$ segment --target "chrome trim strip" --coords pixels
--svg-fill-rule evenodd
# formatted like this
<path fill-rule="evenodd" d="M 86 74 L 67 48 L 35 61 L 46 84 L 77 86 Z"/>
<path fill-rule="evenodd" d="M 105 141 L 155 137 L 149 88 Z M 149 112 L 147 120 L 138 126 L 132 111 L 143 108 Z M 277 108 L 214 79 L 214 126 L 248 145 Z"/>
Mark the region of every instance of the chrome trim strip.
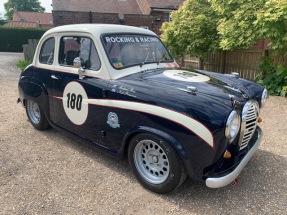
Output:
<path fill-rule="evenodd" d="M 218 188 L 223 187 L 231 183 L 238 177 L 242 170 L 246 165 L 252 157 L 259 147 L 263 134 L 263 133 L 260 127 L 257 127 L 258 134 L 258 138 L 255 144 L 254 145 L 245 156 L 236 168 L 230 173 L 229 174 L 222 177 L 214 178 L 208 178 L 206 181 L 206 186 L 210 188 Z"/>

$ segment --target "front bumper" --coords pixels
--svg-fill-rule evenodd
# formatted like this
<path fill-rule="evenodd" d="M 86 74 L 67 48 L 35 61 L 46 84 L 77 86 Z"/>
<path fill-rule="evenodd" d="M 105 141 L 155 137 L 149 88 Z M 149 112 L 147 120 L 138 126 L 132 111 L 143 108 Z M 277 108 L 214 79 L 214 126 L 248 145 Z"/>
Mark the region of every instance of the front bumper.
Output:
<path fill-rule="evenodd" d="M 239 175 L 248 162 L 252 157 L 259 147 L 263 134 L 262 129 L 261 131 L 260 127 L 257 127 L 257 134 L 258 136 L 256 141 L 253 147 L 252 147 L 241 161 L 237 167 L 230 173 L 229 174 L 222 177 L 212 178 L 207 178 L 206 181 L 206 186 L 210 188 L 218 188 L 223 187 L 233 182 Z"/>

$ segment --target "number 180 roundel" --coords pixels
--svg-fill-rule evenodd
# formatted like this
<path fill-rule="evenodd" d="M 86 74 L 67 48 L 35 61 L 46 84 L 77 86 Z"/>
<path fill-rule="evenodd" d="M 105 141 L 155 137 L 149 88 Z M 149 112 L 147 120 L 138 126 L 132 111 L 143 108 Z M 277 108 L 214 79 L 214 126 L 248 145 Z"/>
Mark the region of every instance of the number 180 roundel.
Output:
<path fill-rule="evenodd" d="M 82 125 L 86 121 L 88 114 L 88 103 L 86 102 L 88 98 L 86 93 L 82 85 L 77 82 L 71 82 L 66 85 L 66 86 L 64 90 L 63 97 L 63 105 L 65 112 L 67 116 L 74 124 L 78 125 Z"/>

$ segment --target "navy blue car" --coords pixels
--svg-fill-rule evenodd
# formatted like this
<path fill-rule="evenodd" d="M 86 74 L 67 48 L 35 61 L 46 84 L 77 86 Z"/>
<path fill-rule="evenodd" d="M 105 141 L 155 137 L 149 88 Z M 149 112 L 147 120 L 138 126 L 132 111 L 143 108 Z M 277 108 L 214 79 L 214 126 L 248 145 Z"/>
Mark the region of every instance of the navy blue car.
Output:
<path fill-rule="evenodd" d="M 145 188 L 158 193 L 167 193 L 181 185 L 188 175 L 192 179 L 204 181 L 209 188 L 217 188 L 225 186 L 234 181 L 259 147 L 262 132 L 258 125 L 261 120 L 259 116 L 260 108 L 264 106 L 267 98 L 267 90 L 252 82 L 242 79 L 236 74 L 221 74 L 198 70 L 191 70 L 179 67 L 157 35 L 148 30 L 129 26 L 90 24 L 81 24 L 57 27 L 45 32 L 39 43 L 32 64 L 22 71 L 19 83 L 19 100 L 25 108 L 31 124 L 40 131 L 52 127 L 75 136 L 86 142 L 99 148 L 117 158 L 127 155 L 131 167 L 138 180 Z"/>

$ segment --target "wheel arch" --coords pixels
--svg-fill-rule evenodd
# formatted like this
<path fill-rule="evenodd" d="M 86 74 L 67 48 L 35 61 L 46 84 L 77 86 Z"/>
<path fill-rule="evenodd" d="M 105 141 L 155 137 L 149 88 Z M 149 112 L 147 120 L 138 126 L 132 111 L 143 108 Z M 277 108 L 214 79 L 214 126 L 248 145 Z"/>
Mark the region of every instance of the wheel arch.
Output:
<path fill-rule="evenodd" d="M 169 143 L 170 143 L 171 147 L 173 147 L 178 154 L 182 159 L 184 161 L 186 158 L 187 160 L 187 155 L 184 149 L 179 141 L 175 138 L 169 134 L 163 131 L 153 128 L 145 126 L 139 126 L 129 130 L 125 136 L 122 143 L 122 148 L 121 148 L 119 153 L 123 156 L 127 153 L 127 150 L 129 146 L 129 144 L 132 138 L 136 135 L 142 133 L 147 133 L 152 134 L 158 137 L 163 139 Z"/>
<path fill-rule="evenodd" d="M 23 106 L 25 107 L 28 99 L 29 100 L 39 103 L 38 104 L 41 109 L 42 109 L 47 119 L 50 119 L 49 103 L 48 92 L 46 88 L 37 83 L 33 82 L 24 81 L 19 83 L 19 90 L 21 90 L 22 100 Z"/>

